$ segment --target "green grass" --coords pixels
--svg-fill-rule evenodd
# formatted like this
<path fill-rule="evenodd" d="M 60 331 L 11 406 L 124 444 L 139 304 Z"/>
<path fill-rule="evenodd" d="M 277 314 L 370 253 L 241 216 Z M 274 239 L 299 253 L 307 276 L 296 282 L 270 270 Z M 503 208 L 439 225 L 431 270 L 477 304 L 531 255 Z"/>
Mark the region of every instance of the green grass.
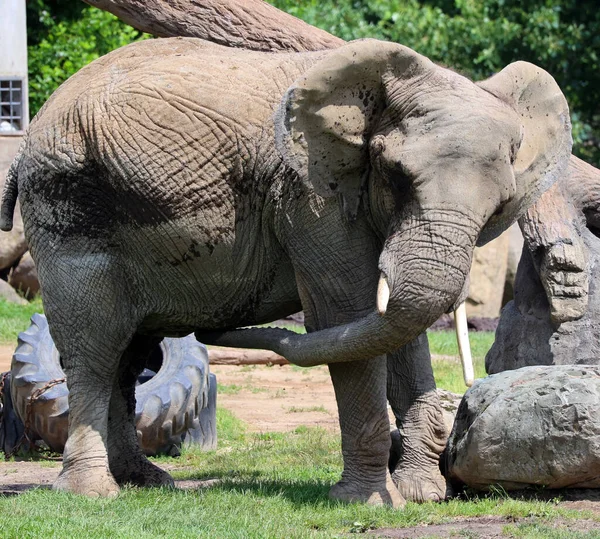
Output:
<path fill-rule="evenodd" d="M 462 373 L 462 369 L 459 358 L 439 359 L 433 358 L 432 365 L 437 388 L 439 388 L 454 392 L 455 393 L 462 394 L 467 390 Z M 473 358 L 475 378 L 482 378 L 487 376 L 485 370 L 484 357 Z"/>
<path fill-rule="evenodd" d="M 223 394 L 238 394 L 243 388 L 243 386 L 236 384 L 231 384 L 227 385 L 218 383 L 217 388 L 218 386 L 218 393 Z"/>
<path fill-rule="evenodd" d="M 456 335 L 454 331 L 429 331 L 427 334 L 431 353 L 437 355 L 454 356 L 458 356 L 459 353 L 456 339 Z M 469 332 L 469 339 L 473 358 L 484 358 L 487 352 L 493 343 L 495 334 L 494 332 Z"/>
<path fill-rule="evenodd" d="M 430 350 L 433 356 L 432 364 L 437 387 L 461 394 L 465 392 L 467 388 L 464 383 L 461 364 L 459 359 L 455 331 L 430 331 L 428 335 Z M 473 359 L 475 378 L 481 378 L 486 377 L 484 357 L 494 341 L 494 332 L 470 332 L 469 337 Z M 447 357 L 443 359 L 436 359 L 435 355 Z M 453 356 L 452 359 L 446 356 Z"/>
<path fill-rule="evenodd" d="M 28 328 L 30 324 L 30 318 L 35 313 L 43 313 L 43 307 L 40 296 L 26 305 L 16 305 L 0 298 L 0 344 L 16 344 L 18 334 Z"/>
<path fill-rule="evenodd" d="M 225 385 L 227 384 L 218 384 L 218 392 L 222 394 L 237 394 L 241 391 L 246 390 L 256 394 L 257 393 L 261 393 L 270 391 L 266 388 L 258 387 L 253 386 L 250 382 L 244 385 L 234 384 Z"/>
<path fill-rule="evenodd" d="M 38 537 L 59 538 L 82 537 L 89 539 L 113 537 L 142 539 L 160 537 L 195 538 L 282 538 L 335 537 L 381 527 L 400 527 L 448 522 L 457 517 L 500 515 L 508 518 L 533 517 L 542 533 L 557 518 L 591 518 L 591 514 L 561 509 L 552 502 L 514 500 L 504 496 L 474 498 L 468 501 L 453 500 L 447 503 L 418 505 L 410 503 L 401 511 L 358 504 L 342 504 L 328 499 L 328 489 L 341 475 L 340 438 L 319 428 L 300 427 L 291 433 L 248 433 L 243 424 L 227 411 L 218 410 L 219 450 L 210 452 L 187 451 L 176 461 L 166 458 L 155 459 L 161 462 L 179 462 L 184 468 L 172 472 L 176 479 L 218 479 L 212 486 L 195 491 L 125 489 L 117 499 L 91 499 L 39 489 L 14 497 L 0 497 L 0 535 L 3 539 Z M 507 526 L 507 537 L 533 537 L 534 524 L 522 525 Z"/>

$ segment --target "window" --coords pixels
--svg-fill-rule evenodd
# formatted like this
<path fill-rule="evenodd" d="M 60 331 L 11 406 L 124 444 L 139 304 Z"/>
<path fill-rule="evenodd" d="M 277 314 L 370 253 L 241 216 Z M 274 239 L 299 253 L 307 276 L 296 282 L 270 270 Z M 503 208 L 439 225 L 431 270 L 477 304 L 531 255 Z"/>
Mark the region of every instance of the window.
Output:
<path fill-rule="evenodd" d="M 0 134 L 9 134 L 23 131 L 24 127 L 23 108 L 23 80 L 19 79 L 0 79 Z"/>

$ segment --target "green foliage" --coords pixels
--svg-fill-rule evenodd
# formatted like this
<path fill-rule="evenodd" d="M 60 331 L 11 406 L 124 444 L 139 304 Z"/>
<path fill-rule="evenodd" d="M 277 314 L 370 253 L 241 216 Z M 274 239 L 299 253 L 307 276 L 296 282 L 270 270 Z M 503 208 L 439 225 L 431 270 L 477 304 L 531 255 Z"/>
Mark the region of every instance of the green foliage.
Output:
<path fill-rule="evenodd" d="M 566 95 L 572 111 L 574 143 L 574 153 L 600 167 L 600 40 L 600 12 L 596 0 L 482 0 L 312 0 L 300 3 L 295 0 L 272 0 L 273 5 L 347 40 L 370 37 L 399 42 L 416 50 L 437 62 L 450 67 L 476 80 L 487 78 L 513 61 L 526 60 L 541 66 L 554 76 Z"/>
<path fill-rule="evenodd" d="M 30 104 L 31 116 L 35 114 L 56 88 L 69 77 L 91 61 L 115 49 L 144 37 L 140 32 L 126 25 L 109 13 L 87 6 L 83 2 L 68 0 L 52 1 L 37 0 L 27 3 Z"/>

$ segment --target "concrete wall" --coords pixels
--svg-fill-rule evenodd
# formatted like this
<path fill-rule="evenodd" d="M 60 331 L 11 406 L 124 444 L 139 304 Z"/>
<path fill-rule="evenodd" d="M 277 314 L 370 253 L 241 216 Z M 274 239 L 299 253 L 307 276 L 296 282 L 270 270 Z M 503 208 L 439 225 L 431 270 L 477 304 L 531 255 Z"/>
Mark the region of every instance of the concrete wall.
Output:
<path fill-rule="evenodd" d="M 22 136 L 0 136 L 0 188 L 4 186 L 5 177 L 9 167 L 17 152 L 22 139 Z M 0 0 L 1 3 L 4 0 Z"/>
<path fill-rule="evenodd" d="M 0 0 L 0 78 L 23 78 L 23 110 L 24 130 L 27 126 L 29 117 L 28 102 L 27 61 L 27 44 L 25 0 Z"/>

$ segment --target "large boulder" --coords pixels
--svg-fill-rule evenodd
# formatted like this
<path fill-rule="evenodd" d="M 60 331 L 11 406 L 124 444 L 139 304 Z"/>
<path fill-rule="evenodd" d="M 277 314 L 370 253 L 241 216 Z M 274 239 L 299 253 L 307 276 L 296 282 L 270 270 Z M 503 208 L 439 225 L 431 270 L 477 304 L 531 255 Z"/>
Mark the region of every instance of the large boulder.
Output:
<path fill-rule="evenodd" d="M 494 344 L 486 356 L 486 371 L 491 374 L 532 365 L 600 364 L 600 170 L 572 156 L 567 175 L 562 178 L 531 207 L 521 221 L 525 242 L 515 281 L 514 301 L 507 304 L 501 315 Z"/>
<path fill-rule="evenodd" d="M 14 288 L 9 285 L 6 281 L 0 279 L 0 298 L 12 303 L 23 305 L 27 304 L 27 301 L 16 292 Z"/>
<path fill-rule="evenodd" d="M 515 284 L 515 299 L 507 304 L 502 311 L 494 343 L 485 357 L 486 371 L 491 374 L 532 365 L 600 364 L 600 239 L 589 228 L 583 228 L 580 233 L 587 250 L 589 265 L 589 292 L 587 298 L 587 310 L 579 319 L 565 321 L 559 325 L 553 323 L 551 316 L 551 308 L 539 274 L 535 268 L 532 256 L 525 246 L 520 262 L 517 280 Z"/>
<path fill-rule="evenodd" d="M 19 291 L 28 299 L 32 299 L 39 291 L 40 287 L 36 268 L 33 260 L 28 250 L 11 270 L 8 277 L 8 283 L 15 289 Z"/>
<path fill-rule="evenodd" d="M 27 249 L 27 244 L 25 240 L 23 229 L 23 224 L 18 206 L 16 207 L 12 232 L 0 232 L 0 271 L 9 268 L 24 254 Z M 0 192 L 2 192 L 9 167 L 17 153 L 22 137 L 18 136 L 0 136 Z"/>
<path fill-rule="evenodd" d="M 514 299 L 514 291 L 517 271 L 523 248 L 524 242 L 521 231 L 517 223 L 514 223 L 506 232 L 508 239 L 508 247 L 507 266 L 502 303 L 504 305 Z"/>
<path fill-rule="evenodd" d="M 499 316 L 503 298 L 507 270 L 509 246 L 509 235 L 505 233 L 483 247 L 475 249 L 470 274 L 470 281 L 469 294 L 466 300 L 466 309 L 469 317 L 475 317 L 494 318 Z"/>
<path fill-rule="evenodd" d="M 543 486 L 547 488 L 600 488 L 600 366 L 567 366 L 535 366 L 501 373 L 476 381 L 463 398 L 441 463 L 446 476 L 455 486 L 464 485 L 477 489 L 485 490 L 496 484 L 509 491 L 533 486 Z"/>

